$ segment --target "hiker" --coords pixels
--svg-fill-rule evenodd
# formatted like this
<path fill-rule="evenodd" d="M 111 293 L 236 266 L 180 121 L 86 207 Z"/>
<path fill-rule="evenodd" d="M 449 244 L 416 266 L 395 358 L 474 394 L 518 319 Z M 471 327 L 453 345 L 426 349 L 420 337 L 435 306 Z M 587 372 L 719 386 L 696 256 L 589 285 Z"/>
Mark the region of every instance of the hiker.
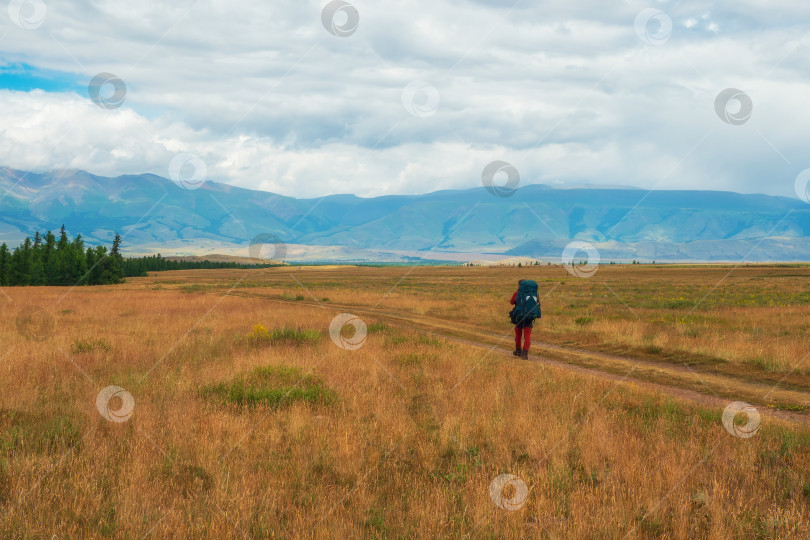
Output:
<path fill-rule="evenodd" d="M 514 356 L 528 359 L 528 353 L 531 343 L 531 333 L 534 319 L 542 317 L 538 295 L 538 287 L 536 281 L 521 279 L 518 283 L 518 288 L 512 296 L 510 303 L 515 306 L 509 313 L 511 322 L 515 325 L 515 347 Z"/>

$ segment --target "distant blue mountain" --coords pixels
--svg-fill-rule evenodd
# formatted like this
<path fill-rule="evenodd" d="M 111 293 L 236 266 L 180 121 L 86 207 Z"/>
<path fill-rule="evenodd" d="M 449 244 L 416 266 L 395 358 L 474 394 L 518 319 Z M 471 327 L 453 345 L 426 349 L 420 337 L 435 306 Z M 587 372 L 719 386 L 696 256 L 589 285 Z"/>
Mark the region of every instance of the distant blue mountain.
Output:
<path fill-rule="evenodd" d="M 496 254 L 558 259 L 565 244 L 576 238 L 595 244 L 604 259 L 712 260 L 810 260 L 810 205 L 790 198 L 709 191 L 650 191 L 634 189 L 555 189 L 540 185 L 525 186 L 508 198 L 495 197 L 483 188 L 436 192 L 423 195 L 364 198 L 338 194 L 317 199 L 298 199 L 209 181 L 197 190 L 187 190 L 166 179 L 151 174 L 106 178 L 75 170 L 35 173 L 0 168 L 0 240 L 15 246 L 24 236 L 65 224 L 72 234 L 82 233 L 89 243 L 109 243 L 116 232 L 121 232 L 130 251 L 142 245 L 245 245 L 261 233 L 273 234 L 286 243 L 310 246 L 337 246 L 381 252 L 422 252 L 426 258 L 441 258 L 441 253 Z"/>

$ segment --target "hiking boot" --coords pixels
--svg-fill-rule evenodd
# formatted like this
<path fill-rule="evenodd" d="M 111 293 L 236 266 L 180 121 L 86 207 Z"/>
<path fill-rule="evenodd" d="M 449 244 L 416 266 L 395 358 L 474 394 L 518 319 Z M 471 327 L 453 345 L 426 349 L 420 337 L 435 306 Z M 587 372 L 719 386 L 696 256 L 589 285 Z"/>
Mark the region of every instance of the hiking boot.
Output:
<path fill-rule="evenodd" d="M 520 349 L 516 349 L 513 353 L 512 352 L 513 356 L 520 357 L 521 355 L 521 351 Z"/>
<path fill-rule="evenodd" d="M 523 350 L 521 353 L 521 358 L 524 359 L 528 359 L 529 350 Z"/>

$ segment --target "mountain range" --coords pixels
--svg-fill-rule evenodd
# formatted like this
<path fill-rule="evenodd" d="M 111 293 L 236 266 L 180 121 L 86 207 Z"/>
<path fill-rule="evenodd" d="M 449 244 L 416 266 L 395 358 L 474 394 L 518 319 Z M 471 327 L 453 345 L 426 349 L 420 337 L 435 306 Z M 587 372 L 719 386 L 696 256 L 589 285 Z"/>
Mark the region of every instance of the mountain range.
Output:
<path fill-rule="evenodd" d="M 364 199 L 353 195 L 333 195 L 315 199 L 300 199 L 208 181 L 197 189 L 186 189 L 168 179 L 150 174 L 103 177 L 76 170 L 26 172 L 0 167 L 0 241 L 15 247 L 25 236 L 64 225 L 72 234 L 81 233 L 88 243 L 110 244 L 116 231 L 124 237 L 125 254 L 203 255 L 214 252 L 248 256 L 248 247 L 256 236 L 275 237 L 285 244 L 287 257 L 296 260 L 400 260 L 410 257 L 426 259 L 461 260 L 522 256 L 558 262 L 565 246 L 574 239 L 589 242 L 597 248 L 603 260 L 714 261 L 810 261 L 810 206 L 797 199 L 731 192 L 587 187 L 558 189 L 542 185 L 528 185 L 503 198 L 481 189 L 439 191 L 422 195 L 395 195 Z"/>

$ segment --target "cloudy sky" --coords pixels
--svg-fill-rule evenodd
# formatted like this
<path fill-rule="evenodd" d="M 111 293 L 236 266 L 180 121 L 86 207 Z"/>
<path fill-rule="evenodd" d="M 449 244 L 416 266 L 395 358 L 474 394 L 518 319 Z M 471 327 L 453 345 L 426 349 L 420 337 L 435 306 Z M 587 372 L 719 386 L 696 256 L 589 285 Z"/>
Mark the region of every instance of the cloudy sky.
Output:
<path fill-rule="evenodd" d="M 479 187 L 483 168 L 495 159 L 509 162 L 519 171 L 521 184 L 614 184 L 663 189 L 715 189 L 794 196 L 795 178 L 810 165 L 807 99 L 810 94 L 810 3 L 791 0 L 574 2 L 467 0 L 325 2 L 306 0 L 138 0 L 12 0 L 0 13 L 0 165 L 25 170 L 74 168 L 109 176 L 130 173 L 193 176 L 305 198 L 343 192 L 369 196 Z M 99 74 L 111 81 L 100 86 L 90 83 Z"/>

